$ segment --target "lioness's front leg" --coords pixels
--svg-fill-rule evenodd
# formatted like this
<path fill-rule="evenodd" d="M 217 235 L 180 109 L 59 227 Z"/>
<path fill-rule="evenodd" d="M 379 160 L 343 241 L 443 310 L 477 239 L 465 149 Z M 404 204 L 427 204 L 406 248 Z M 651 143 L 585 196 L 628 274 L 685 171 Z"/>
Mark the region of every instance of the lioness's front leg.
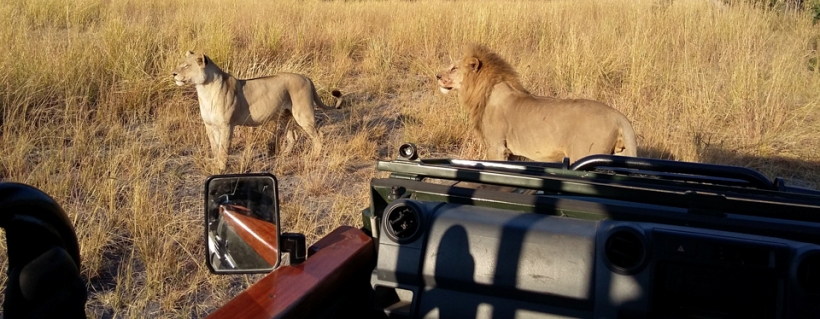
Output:
<path fill-rule="evenodd" d="M 217 165 L 220 170 L 225 170 L 227 165 L 228 151 L 232 137 L 233 125 L 210 125 L 210 130 L 213 134 L 213 142 L 214 148 L 213 150 Z"/>
<path fill-rule="evenodd" d="M 206 130 L 206 134 L 210 145 L 211 155 L 211 156 L 215 157 L 217 153 L 217 146 L 215 140 L 217 132 L 216 131 L 213 125 L 210 125 L 206 124 L 205 126 Z"/>

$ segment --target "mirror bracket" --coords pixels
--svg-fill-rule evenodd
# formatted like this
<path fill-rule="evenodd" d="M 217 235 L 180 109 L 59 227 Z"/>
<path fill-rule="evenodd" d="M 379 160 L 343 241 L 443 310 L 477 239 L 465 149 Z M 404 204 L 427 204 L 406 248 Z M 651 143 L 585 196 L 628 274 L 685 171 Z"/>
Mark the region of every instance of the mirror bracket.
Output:
<path fill-rule="evenodd" d="M 289 261 L 290 265 L 296 265 L 301 263 L 306 260 L 306 243 L 305 236 L 300 233 L 282 233 L 280 239 L 281 237 L 281 246 L 282 252 L 287 252 L 289 255 Z"/>

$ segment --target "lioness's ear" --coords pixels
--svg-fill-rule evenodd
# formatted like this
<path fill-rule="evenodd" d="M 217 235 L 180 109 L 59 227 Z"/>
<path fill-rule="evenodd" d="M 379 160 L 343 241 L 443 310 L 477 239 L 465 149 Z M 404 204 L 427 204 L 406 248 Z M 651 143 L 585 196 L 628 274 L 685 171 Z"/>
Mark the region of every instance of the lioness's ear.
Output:
<path fill-rule="evenodd" d="M 189 56 L 194 55 L 194 52 L 189 50 L 189 51 L 186 52 L 186 57 Z"/>
<path fill-rule="evenodd" d="M 467 65 L 471 68 L 473 72 L 477 72 L 480 69 L 481 65 L 481 61 L 474 57 L 468 57 L 466 61 Z"/>

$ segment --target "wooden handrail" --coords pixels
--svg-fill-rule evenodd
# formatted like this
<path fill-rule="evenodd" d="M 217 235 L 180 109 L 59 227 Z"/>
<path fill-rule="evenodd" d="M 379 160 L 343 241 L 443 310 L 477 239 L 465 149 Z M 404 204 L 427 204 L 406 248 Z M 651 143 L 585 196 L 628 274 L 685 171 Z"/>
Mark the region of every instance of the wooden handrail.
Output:
<path fill-rule="evenodd" d="M 311 247 L 320 247 L 304 262 L 298 265 L 280 267 L 272 272 L 208 316 L 207 319 L 240 318 L 301 318 L 311 311 L 315 304 L 321 302 L 341 286 L 354 274 L 370 263 L 375 254 L 372 239 L 359 229 L 348 226 L 340 226 Z"/>
<path fill-rule="evenodd" d="M 241 211 L 247 211 L 248 209 L 242 206 L 234 205 L 220 205 L 220 211 L 226 223 L 234 229 L 238 236 L 271 265 L 277 265 L 278 258 L 279 254 L 278 249 L 278 245 L 276 241 L 278 237 L 276 225 L 265 221 L 242 214 Z"/>

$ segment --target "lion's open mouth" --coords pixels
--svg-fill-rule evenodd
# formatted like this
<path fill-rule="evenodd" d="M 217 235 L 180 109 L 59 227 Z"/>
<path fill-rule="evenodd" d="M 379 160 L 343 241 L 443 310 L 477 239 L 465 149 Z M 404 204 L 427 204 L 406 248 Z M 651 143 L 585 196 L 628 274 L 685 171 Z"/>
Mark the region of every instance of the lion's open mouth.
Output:
<path fill-rule="evenodd" d="M 440 90 L 442 93 L 447 94 L 453 89 L 452 87 L 448 87 L 440 86 Z"/>

